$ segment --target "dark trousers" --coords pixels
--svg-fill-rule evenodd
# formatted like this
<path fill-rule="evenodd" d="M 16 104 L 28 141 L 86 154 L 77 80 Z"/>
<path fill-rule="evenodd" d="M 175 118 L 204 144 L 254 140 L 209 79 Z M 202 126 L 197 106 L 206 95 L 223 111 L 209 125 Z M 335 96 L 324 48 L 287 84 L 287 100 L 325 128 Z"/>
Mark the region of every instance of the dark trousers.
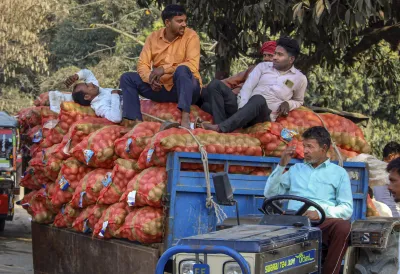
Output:
<path fill-rule="evenodd" d="M 201 95 L 199 100 L 197 101 L 196 105 L 198 106 L 204 111 L 210 114 L 212 114 L 211 107 L 211 105 L 209 101 L 208 92 L 208 85 L 207 87 L 203 87 L 201 91 Z"/>
<path fill-rule="evenodd" d="M 322 232 L 322 241 L 324 245 L 328 247 L 327 253 L 322 255 L 325 255 L 325 261 L 323 265 L 323 274 L 338 274 L 340 270 L 341 266 L 342 259 L 346 252 L 348 245 L 348 239 L 351 229 L 351 225 L 349 221 L 341 219 L 331 218 L 325 220 L 319 227 Z"/>
<path fill-rule="evenodd" d="M 237 129 L 250 126 L 270 120 L 269 116 L 271 112 L 268 108 L 265 98 L 261 95 L 255 95 L 251 97 L 247 104 L 238 110 L 237 97 L 232 91 L 232 90 L 219 80 L 213 80 L 208 86 L 208 97 L 210 102 L 211 110 L 214 119 L 214 123 L 219 125 L 220 132 L 232 132 Z"/>
<path fill-rule="evenodd" d="M 198 101 L 200 94 L 200 86 L 199 81 L 195 78 L 190 70 L 187 66 L 179 66 L 176 70 L 173 76 L 173 88 L 168 92 L 164 87 L 158 92 L 152 90 L 150 84 L 143 82 L 138 73 L 129 72 L 122 75 L 120 81 L 120 85 L 123 95 L 123 117 L 130 120 L 142 120 L 142 114 L 140 110 L 140 104 L 139 95 L 156 102 L 173 102 L 178 103 L 178 107 L 181 111 L 190 112 L 190 106 Z"/>

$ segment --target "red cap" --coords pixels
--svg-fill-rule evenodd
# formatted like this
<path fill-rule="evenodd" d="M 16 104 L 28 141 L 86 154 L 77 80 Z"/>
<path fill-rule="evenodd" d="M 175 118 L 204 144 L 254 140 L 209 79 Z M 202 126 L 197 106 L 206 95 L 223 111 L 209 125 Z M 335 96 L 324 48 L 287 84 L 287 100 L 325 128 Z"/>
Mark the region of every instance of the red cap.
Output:
<path fill-rule="evenodd" d="M 263 54 L 265 52 L 270 54 L 274 54 L 275 53 L 276 45 L 277 47 L 276 41 L 270 41 L 263 43 L 263 44 L 260 50 L 260 52 Z"/>

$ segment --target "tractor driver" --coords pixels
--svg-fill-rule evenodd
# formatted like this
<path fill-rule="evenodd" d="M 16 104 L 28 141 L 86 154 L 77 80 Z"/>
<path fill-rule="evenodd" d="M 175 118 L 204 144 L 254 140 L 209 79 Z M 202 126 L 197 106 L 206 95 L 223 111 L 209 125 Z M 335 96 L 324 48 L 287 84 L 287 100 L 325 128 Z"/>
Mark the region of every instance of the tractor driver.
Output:
<path fill-rule="evenodd" d="M 351 186 L 349 177 L 345 169 L 329 161 L 327 154 L 331 144 L 331 138 L 329 132 L 323 127 L 312 127 L 303 133 L 304 157 L 304 163 L 298 163 L 290 167 L 286 173 L 285 170 L 295 151 L 295 147 L 288 147 L 283 153 L 279 164 L 269 177 L 264 190 L 264 197 L 268 197 L 285 194 L 295 195 L 309 199 L 319 204 L 326 214 L 326 219 L 319 227 L 322 232 L 322 241 L 328 248 L 323 269 L 323 274 L 338 274 L 340 270 L 342 258 L 346 252 L 351 226 L 349 221 L 353 212 L 353 202 Z M 316 210 L 309 210 L 302 216 L 306 216 L 311 220 L 319 220 L 321 216 Z M 302 202 L 290 201 L 288 208 L 296 210 L 302 206 Z"/>

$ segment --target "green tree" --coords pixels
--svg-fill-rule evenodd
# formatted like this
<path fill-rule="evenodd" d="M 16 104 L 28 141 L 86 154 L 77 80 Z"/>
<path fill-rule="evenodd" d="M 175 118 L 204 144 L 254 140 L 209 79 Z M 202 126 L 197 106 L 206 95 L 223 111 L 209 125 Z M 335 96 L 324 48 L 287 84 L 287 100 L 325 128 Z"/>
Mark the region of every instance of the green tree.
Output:
<path fill-rule="evenodd" d="M 205 31 L 210 37 L 218 42 L 215 51 L 219 61 L 217 65 L 217 72 L 222 71 L 229 72 L 230 65 L 232 58 L 238 58 L 240 54 L 246 55 L 253 54 L 263 42 L 276 35 L 290 35 L 299 40 L 305 49 L 304 54 L 298 61 L 298 67 L 305 72 L 317 64 L 326 63 L 331 66 L 343 63 L 352 64 L 356 56 L 376 44 L 383 39 L 390 43 L 392 50 L 399 50 L 400 32 L 400 26 L 398 22 L 400 18 L 400 1 L 382 0 L 349 0 L 345 1 L 329 0 L 295 0 L 291 1 L 277 0 L 240 0 L 232 1 L 208 0 L 178 1 L 174 0 L 157 0 L 159 4 L 181 3 L 186 6 L 190 17 L 190 23 L 198 30 Z M 141 0 L 141 5 L 147 5 L 153 2 L 150 0 Z"/>

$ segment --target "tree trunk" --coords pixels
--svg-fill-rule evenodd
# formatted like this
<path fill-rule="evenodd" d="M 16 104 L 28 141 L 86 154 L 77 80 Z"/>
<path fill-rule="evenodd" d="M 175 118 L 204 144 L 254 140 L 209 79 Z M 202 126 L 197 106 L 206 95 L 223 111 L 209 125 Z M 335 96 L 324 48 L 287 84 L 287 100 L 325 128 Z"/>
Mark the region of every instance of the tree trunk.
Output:
<path fill-rule="evenodd" d="M 226 56 L 219 56 L 217 55 L 216 67 L 215 78 L 219 80 L 225 79 L 226 78 L 230 76 L 230 72 L 231 58 Z"/>

